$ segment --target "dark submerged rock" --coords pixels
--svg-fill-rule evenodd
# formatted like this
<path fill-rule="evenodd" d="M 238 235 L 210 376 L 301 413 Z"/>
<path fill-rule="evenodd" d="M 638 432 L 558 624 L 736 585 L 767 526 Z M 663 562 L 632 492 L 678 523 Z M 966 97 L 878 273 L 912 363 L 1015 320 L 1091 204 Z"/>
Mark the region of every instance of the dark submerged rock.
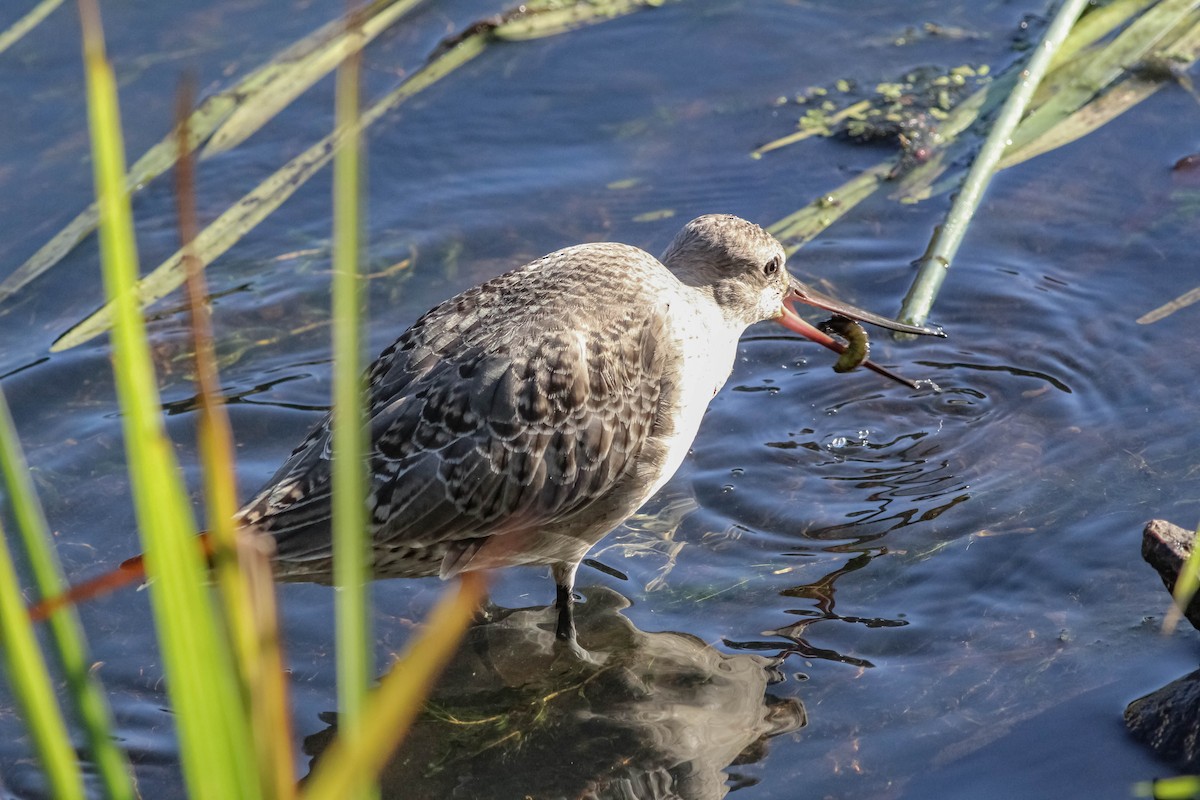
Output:
<path fill-rule="evenodd" d="M 1162 758 L 1187 771 L 1200 771 L 1200 676 L 1199 669 L 1129 704 L 1124 713 L 1125 724 L 1136 739 L 1148 745 Z"/>
<path fill-rule="evenodd" d="M 1125 724 L 1135 739 L 1149 746 L 1160 757 L 1185 771 L 1200 771 L 1200 670 L 1197 670 L 1129 704 L 1124 713 Z M 1159 574 L 1168 592 L 1173 592 L 1182 567 L 1192 552 L 1194 533 L 1164 520 L 1152 520 L 1146 524 L 1143 533 L 1142 556 Z M 1193 625 L 1200 629 L 1200 595 L 1191 601 L 1184 614 Z"/>

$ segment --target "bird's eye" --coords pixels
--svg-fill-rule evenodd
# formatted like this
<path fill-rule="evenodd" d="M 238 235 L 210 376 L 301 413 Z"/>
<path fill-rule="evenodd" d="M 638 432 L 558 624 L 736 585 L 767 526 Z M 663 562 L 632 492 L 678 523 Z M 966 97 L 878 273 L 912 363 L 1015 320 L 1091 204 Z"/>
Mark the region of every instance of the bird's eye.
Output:
<path fill-rule="evenodd" d="M 778 257 L 773 257 L 764 267 L 764 275 L 770 276 L 777 273 L 781 265 Z"/>

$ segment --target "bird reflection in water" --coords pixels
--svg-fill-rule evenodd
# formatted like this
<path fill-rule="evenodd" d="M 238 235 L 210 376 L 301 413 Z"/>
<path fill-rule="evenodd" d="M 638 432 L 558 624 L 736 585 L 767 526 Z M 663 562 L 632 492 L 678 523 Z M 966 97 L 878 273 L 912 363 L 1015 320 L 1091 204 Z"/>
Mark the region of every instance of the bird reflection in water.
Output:
<path fill-rule="evenodd" d="M 489 622 L 475 626 L 433 692 L 425 710 L 380 778 L 383 798 L 615 798 L 708 800 L 725 796 L 732 783 L 753 783 L 728 768 L 763 759 L 768 738 L 804 727 L 807 717 L 799 699 L 773 697 L 767 686 L 779 680 L 779 660 L 752 654 L 723 654 L 687 633 L 639 631 L 621 612 L 629 601 L 609 588 L 594 587 L 576 613 L 579 643 L 587 654 L 556 647 L 554 608 L 498 610 Z M 330 727 L 305 739 L 305 752 L 317 759 L 336 731 L 336 713 L 321 715 Z"/>

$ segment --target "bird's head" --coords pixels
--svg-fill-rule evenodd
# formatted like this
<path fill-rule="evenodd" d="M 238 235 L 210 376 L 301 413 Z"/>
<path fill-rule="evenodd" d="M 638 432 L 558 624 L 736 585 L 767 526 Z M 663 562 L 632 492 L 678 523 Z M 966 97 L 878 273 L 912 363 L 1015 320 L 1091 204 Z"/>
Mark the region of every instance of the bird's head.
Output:
<path fill-rule="evenodd" d="M 764 320 L 774 320 L 805 337 L 836 350 L 831 339 L 800 317 L 791 307 L 796 303 L 803 303 L 852 320 L 910 334 L 944 336 L 941 328 L 905 324 L 845 303 L 818 291 L 796 279 L 787 271 L 785 250 L 775 238 L 760 226 L 735 216 L 714 214 L 699 217 L 686 224 L 662 256 L 663 263 L 684 283 L 711 294 L 730 324 L 746 326 Z"/>

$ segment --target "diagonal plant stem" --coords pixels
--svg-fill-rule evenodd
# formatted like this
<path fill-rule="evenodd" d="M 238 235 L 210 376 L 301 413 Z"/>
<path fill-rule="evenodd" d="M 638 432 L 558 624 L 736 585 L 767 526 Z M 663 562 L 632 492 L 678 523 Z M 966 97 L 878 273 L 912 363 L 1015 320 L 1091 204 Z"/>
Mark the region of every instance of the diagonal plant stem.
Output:
<path fill-rule="evenodd" d="M 1171 301 L 1143 315 L 1135 321 L 1139 324 L 1152 324 L 1180 310 L 1200 301 L 1200 287 L 1196 287 Z"/>
<path fill-rule="evenodd" d="M 1015 89 L 1021 70 L 1008 71 L 954 107 L 939 127 L 939 134 L 947 144 L 929 159 L 906 170 L 895 180 L 889 179 L 900 161 L 892 156 L 770 227 L 792 253 L 862 201 L 884 187 L 894 187 L 889 197 L 903 203 L 918 202 L 962 185 L 957 174 L 946 175 L 958 162 L 967 160 L 975 140 L 960 135 L 992 114 Z M 1079 20 L 1052 61 L 1051 73 L 1056 83 L 1071 83 L 1092 61 L 1101 60 L 1119 64 L 1134 63 L 1148 53 L 1152 45 L 1173 64 L 1182 56 L 1179 67 L 1184 70 L 1195 58 L 1191 27 L 1195 11 L 1162 37 L 1147 29 L 1162 26 L 1179 17 L 1155 6 L 1156 15 L 1148 21 L 1140 17 L 1156 0 L 1116 0 L 1102 8 L 1093 10 Z M 1093 92 L 1100 95 L 1081 108 L 1058 101 L 1054 102 L 1065 120 L 1031 139 L 1026 147 L 1007 149 L 999 168 L 1015 165 L 1042 152 L 1049 144 L 1060 144 L 1077 139 L 1127 110 L 1146 95 L 1147 81 L 1133 76 L 1106 94 L 1103 86 L 1092 86 L 1088 94 L 1075 93 L 1076 100 L 1086 100 Z M 1030 106 L 1055 99 L 1044 80 Z M 1107 45 L 1095 44 L 1127 23 L 1132 34 L 1119 36 Z M 1113 70 L 1105 70 L 1107 75 L 1119 74 Z"/>
<path fill-rule="evenodd" d="M 820 232 L 831 225 L 876 191 L 884 183 L 896 164 L 896 159 L 888 159 L 865 171 L 832 192 L 825 195 L 818 200 L 770 225 L 767 230 L 784 244 L 787 254 L 791 256 Z"/>
<path fill-rule="evenodd" d="M 347 55 L 360 49 L 347 33 L 343 32 L 339 35 L 329 35 L 329 46 L 319 48 L 292 69 L 280 69 L 255 94 L 253 102 L 242 102 L 214 132 L 201 153 L 202 159 L 234 148 L 255 132 L 344 60 Z M 355 14 L 361 21 L 358 34 L 363 48 L 422 0 L 377 0 Z M 339 21 L 329 25 L 340 27 Z"/>
<path fill-rule="evenodd" d="M 244 196 L 198 234 L 193 245 L 193 255 L 201 265 L 207 265 L 223 254 L 289 198 L 314 175 L 330 162 L 340 142 L 342 131 L 335 130 L 294 158 Z M 365 128 L 404 101 L 483 51 L 484 46 L 480 35 L 465 40 L 416 73 L 362 114 L 361 127 Z M 180 287 L 186 277 L 182 249 L 140 279 L 137 285 L 137 301 L 145 307 Z M 99 335 L 111 327 L 113 304 L 109 303 L 70 329 L 55 341 L 50 349 L 54 352 L 70 349 Z"/>
<path fill-rule="evenodd" d="M 1088 0 L 1065 0 L 1060 8 L 1022 74 L 1022 79 L 1001 109 L 952 206 L 944 224 L 938 228 L 925 255 L 918 261 L 918 273 L 902 305 L 898 319 L 909 324 L 924 324 L 941 285 L 962 241 L 970 221 L 998 164 L 1056 51 L 1066 39 L 1074 23 L 1088 4 Z"/>
<path fill-rule="evenodd" d="M 435 679 L 452 656 L 484 596 L 486 579 L 478 572 L 466 572 L 459 575 L 457 591 L 446 591 L 430 615 L 421 633 L 407 648 L 373 692 L 364 720 L 365 734 L 355 743 L 339 734 L 317 762 L 304 787 L 304 800 L 340 800 L 359 788 L 375 780 L 419 713 Z"/>
<path fill-rule="evenodd" d="M 1136 64 L 1169 36 L 1200 4 L 1200 0 L 1163 0 L 1137 17 L 1111 41 L 1091 53 L 1072 60 L 1053 71 L 1037 92 L 1036 106 L 1022 122 L 1019 130 L 1014 133 L 1010 147 L 1016 150 L 1058 124 L 1060 120 L 1089 101 L 1099 89 L 1110 84 Z"/>
<path fill-rule="evenodd" d="M 41 0 L 37 5 L 0 34 L 0 53 L 2 53 L 21 39 L 47 17 L 62 4 L 64 0 Z"/>
<path fill-rule="evenodd" d="M 1150 75 L 1134 70 L 1130 75 L 1112 86 L 1103 94 L 1090 101 L 1039 134 L 1024 136 L 1025 121 L 996 168 L 1005 169 L 1079 139 L 1111 121 L 1151 96 L 1168 83 L 1160 76 Z M 1181 76 L 1194 64 L 1200 54 L 1200 12 L 1193 12 L 1163 38 L 1163 45 L 1154 49 L 1150 54 L 1168 62 L 1171 70 L 1178 70 Z"/>

